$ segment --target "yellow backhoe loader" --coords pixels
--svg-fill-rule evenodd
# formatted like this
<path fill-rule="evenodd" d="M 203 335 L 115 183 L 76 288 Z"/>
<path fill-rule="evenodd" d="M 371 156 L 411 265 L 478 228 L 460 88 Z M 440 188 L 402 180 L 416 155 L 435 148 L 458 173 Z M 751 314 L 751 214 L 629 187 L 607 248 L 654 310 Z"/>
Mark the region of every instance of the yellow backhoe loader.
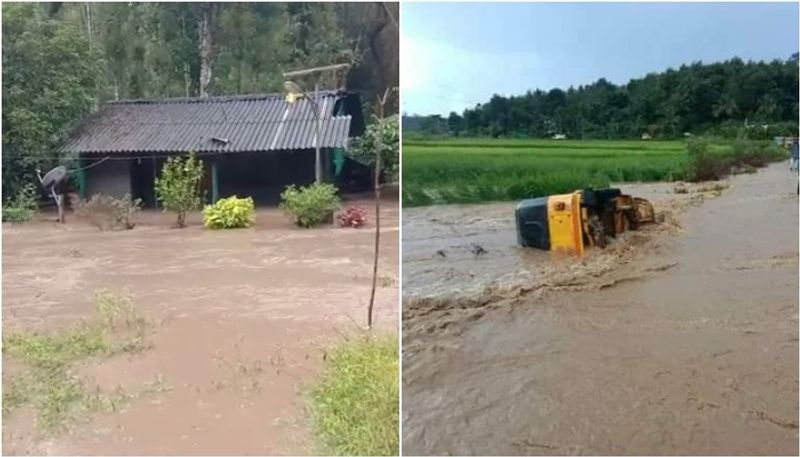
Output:
<path fill-rule="evenodd" d="M 655 218 L 653 206 L 649 201 L 622 194 L 620 190 L 615 188 L 593 190 L 589 189 L 579 190 L 572 193 L 524 200 L 517 205 L 515 217 L 516 221 L 518 243 L 523 246 L 547 250 L 570 252 L 581 256 L 586 246 L 606 247 L 608 237 L 613 237 L 627 230 L 636 230 L 641 224 L 654 222 Z"/>

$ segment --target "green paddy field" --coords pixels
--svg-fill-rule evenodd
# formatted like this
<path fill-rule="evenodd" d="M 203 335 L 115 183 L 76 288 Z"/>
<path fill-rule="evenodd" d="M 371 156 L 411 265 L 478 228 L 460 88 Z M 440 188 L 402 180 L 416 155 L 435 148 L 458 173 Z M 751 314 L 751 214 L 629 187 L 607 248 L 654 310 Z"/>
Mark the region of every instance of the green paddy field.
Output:
<path fill-rule="evenodd" d="M 603 187 L 615 182 L 679 180 L 684 177 L 688 157 L 686 141 L 535 140 L 484 139 L 406 139 L 403 143 L 403 206 L 418 206 L 446 203 L 471 203 L 520 199 L 567 192 L 586 187 Z M 715 151 L 723 154 L 728 146 L 712 146 Z"/>

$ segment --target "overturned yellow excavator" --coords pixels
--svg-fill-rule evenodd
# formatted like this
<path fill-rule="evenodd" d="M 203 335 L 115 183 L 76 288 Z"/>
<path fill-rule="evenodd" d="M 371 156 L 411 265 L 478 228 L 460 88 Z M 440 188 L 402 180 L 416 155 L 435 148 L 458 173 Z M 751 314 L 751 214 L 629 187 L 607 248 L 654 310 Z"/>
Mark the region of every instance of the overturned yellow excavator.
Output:
<path fill-rule="evenodd" d="M 627 230 L 636 230 L 641 224 L 654 222 L 655 216 L 652 204 L 647 200 L 622 194 L 620 190 L 615 188 L 606 189 L 584 189 L 572 193 L 524 200 L 517 205 L 515 217 L 516 221 L 518 243 L 523 246 L 556 251 L 567 251 L 582 256 L 585 246 L 605 247 L 608 237 L 613 237 Z"/>

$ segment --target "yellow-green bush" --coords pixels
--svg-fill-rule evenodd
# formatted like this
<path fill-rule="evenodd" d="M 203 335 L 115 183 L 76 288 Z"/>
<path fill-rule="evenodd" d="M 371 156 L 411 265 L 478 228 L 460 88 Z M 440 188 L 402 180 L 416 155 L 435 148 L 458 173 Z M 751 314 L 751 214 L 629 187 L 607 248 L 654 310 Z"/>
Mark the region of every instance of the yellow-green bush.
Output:
<path fill-rule="evenodd" d="M 248 227 L 255 222 L 255 212 L 253 199 L 250 197 L 244 198 L 232 197 L 221 199 L 214 204 L 206 206 L 203 213 L 204 217 L 204 224 L 206 228 L 215 229 L 220 229 L 241 228 Z"/>

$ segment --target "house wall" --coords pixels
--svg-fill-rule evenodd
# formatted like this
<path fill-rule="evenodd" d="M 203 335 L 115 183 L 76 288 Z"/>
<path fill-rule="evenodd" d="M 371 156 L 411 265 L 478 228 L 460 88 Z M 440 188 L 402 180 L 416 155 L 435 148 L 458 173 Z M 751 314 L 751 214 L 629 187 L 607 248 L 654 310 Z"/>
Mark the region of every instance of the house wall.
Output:
<path fill-rule="evenodd" d="M 126 160 L 108 160 L 92 168 L 87 171 L 87 189 L 86 196 L 90 197 L 95 194 L 101 194 L 113 196 L 119 198 L 123 197 L 127 193 L 131 193 L 131 180 L 130 161 Z"/>
<path fill-rule="evenodd" d="M 314 182 L 315 151 L 310 150 L 300 151 L 276 151 L 253 153 L 232 154 L 216 158 L 218 165 L 218 175 L 220 190 L 219 198 L 223 198 L 235 195 L 240 197 L 251 196 L 259 204 L 273 205 L 279 202 L 281 193 L 287 185 L 294 184 L 301 186 Z"/>

